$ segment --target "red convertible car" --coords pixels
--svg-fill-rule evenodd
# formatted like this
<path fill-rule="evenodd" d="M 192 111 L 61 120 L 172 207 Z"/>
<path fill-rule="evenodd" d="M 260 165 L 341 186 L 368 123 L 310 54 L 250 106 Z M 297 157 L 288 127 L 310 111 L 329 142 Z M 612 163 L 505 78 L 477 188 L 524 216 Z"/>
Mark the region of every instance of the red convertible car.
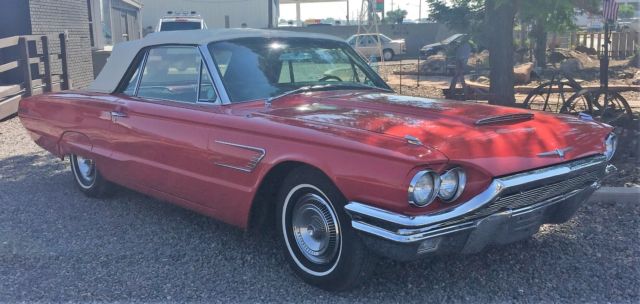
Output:
<path fill-rule="evenodd" d="M 533 235 L 542 224 L 566 222 L 614 167 L 608 164 L 615 151 L 616 140 L 611 127 L 589 119 L 480 104 L 399 96 L 342 40 L 325 35 L 242 29 L 154 33 L 143 39 L 117 45 L 104 69 L 88 90 L 55 93 L 22 100 L 19 110 L 20 119 L 37 144 L 61 158 L 70 157 L 75 184 L 89 197 L 106 196 L 115 183 L 185 207 L 247 230 L 273 228 L 281 238 L 282 248 L 292 269 L 306 282 L 330 290 L 349 289 L 364 278 L 375 255 L 406 261 L 435 254 L 474 253 L 489 245 L 510 243 Z"/>

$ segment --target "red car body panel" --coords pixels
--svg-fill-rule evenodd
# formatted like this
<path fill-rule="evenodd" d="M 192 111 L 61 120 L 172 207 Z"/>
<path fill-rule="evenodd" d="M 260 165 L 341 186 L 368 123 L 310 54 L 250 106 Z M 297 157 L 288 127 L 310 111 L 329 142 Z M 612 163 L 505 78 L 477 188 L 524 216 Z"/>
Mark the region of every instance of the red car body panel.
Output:
<path fill-rule="evenodd" d="M 240 227 L 247 227 L 254 197 L 263 179 L 275 166 L 288 162 L 304 163 L 322 170 L 350 201 L 364 202 L 380 208 L 409 215 L 423 214 L 451 206 L 437 201 L 425 208 L 410 207 L 407 201 L 407 188 L 411 178 L 417 171 L 426 168 L 441 172 L 451 167 L 462 166 L 468 173 L 468 183 L 464 194 L 454 204 L 464 202 L 486 188 L 492 178 L 603 153 L 603 140 L 611 130 L 609 126 L 572 117 L 535 112 L 533 119 L 514 123 L 476 126 L 476 120 L 498 115 L 533 112 L 525 110 L 462 102 L 444 101 L 361 91 L 335 91 L 291 95 L 266 106 L 263 100 L 227 105 L 207 105 L 157 101 L 151 102 L 123 95 L 76 92 L 57 93 L 27 98 L 20 103 L 19 116 L 37 144 L 59 157 L 72 153 L 94 158 L 101 173 L 111 181 L 206 214 Z M 564 157 L 541 157 L 537 154 L 560 148 L 570 148 Z M 417 137 L 424 145 L 408 144 L 405 135 Z M 259 151 L 245 149 L 237 145 L 242 145 L 264 149 L 264 157 L 260 159 Z M 112 118 L 110 112 L 117 112 L 127 117 Z M 245 172 L 228 167 L 249 168 Z"/>

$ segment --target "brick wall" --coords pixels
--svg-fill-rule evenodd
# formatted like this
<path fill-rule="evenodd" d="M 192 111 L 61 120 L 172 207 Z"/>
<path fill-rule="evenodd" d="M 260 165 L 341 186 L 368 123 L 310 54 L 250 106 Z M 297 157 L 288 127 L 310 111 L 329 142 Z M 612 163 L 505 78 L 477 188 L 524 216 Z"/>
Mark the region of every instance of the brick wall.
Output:
<path fill-rule="evenodd" d="M 68 44 L 69 71 L 72 84 L 74 89 L 80 89 L 88 86 L 93 79 L 93 70 L 88 19 L 87 0 L 29 0 L 29 5 L 32 34 L 38 35 L 49 34 L 56 34 L 67 31 L 69 39 Z M 59 52 L 59 45 L 56 43 L 52 43 L 51 47 L 53 52 Z M 59 66 L 52 66 L 53 73 L 61 73 L 61 67 Z M 52 38 L 52 42 L 56 40 Z"/>

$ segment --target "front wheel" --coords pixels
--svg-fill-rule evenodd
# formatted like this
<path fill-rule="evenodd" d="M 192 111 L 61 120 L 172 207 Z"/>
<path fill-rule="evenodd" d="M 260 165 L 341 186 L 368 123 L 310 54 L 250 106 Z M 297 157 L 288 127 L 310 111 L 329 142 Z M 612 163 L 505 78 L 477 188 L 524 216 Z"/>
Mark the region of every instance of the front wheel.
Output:
<path fill-rule="evenodd" d="M 108 196 L 112 191 L 112 185 L 110 182 L 103 178 L 96 166 L 95 161 L 89 158 L 83 157 L 78 155 L 72 154 L 70 158 L 72 170 L 76 184 L 81 191 L 86 195 L 90 197 L 101 197 Z"/>
<path fill-rule="evenodd" d="M 394 53 L 393 51 L 389 49 L 385 49 L 384 51 L 383 49 L 383 57 L 384 61 L 391 61 L 394 57 Z"/>
<path fill-rule="evenodd" d="M 346 200 L 339 191 L 326 176 L 315 170 L 303 167 L 293 171 L 285 180 L 278 197 L 277 219 L 279 234 L 283 242 L 287 260 L 294 272 L 306 282 L 326 290 L 343 290 L 352 288 L 362 281 L 370 272 L 369 264 L 372 258 L 359 237 L 351 227 L 349 218 L 344 209 Z"/>

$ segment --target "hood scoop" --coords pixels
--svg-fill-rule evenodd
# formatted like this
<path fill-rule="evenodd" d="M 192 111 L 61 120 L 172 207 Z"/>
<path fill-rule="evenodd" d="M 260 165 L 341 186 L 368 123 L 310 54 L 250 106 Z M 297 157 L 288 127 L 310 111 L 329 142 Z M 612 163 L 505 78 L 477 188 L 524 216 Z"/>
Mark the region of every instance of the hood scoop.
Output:
<path fill-rule="evenodd" d="M 520 113 L 518 114 L 511 114 L 495 116 L 490 117 L 481 119 L 476 121 L 475 124 L 477 126 L 513 123 L 525 121 L 533 119 L 534 115 L 533 113 Z"/>

